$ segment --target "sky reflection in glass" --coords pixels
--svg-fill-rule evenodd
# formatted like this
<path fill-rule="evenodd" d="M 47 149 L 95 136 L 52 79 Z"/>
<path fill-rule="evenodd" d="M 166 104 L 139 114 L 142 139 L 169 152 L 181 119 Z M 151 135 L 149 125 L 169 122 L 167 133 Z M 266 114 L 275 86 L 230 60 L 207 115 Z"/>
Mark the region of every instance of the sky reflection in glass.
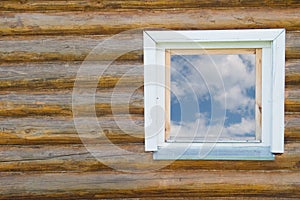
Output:
<path fill-rule="evenodd" d="M 205 55 L 171 55 L 171 127 L 170 136 L 177 141 L 183 140 L 216 141 L 236 141 L 255 140 L 255 54 L 247 54 L 221 55 L 217 54 L 211 55 L 203 54 Z M 222 121 L 215 116 L 223 116 L 224 124 L 216 123 Z M 220 114 L 211 114 L 214 112 Z"/>

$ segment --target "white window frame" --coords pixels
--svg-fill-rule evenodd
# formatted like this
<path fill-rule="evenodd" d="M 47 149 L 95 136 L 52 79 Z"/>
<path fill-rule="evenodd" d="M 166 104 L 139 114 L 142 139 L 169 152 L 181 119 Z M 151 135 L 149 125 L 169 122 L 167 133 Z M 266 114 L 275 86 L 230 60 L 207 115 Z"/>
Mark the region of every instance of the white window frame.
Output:
<path fill-rule="evenodd" d="M 228 160 L 273 160 L 275 153 L 284 153 L 284 95 L 285 73 L 285 29 L 247 29 L 245 30 L 216 30 L 172 31 L 144 31 L 144 105 L 145 127 L 145 151 L 154 151 L 153 158 L 165 160 L 188 159 L 205 159 Z M 261 142 L 247 143 L 229 142 L 226 143 L 218 142 L 214 144 L 200 143 L 172 143 L 166 142 L 164 125 L 165 95 L 165 53 L 166 49 L 199 49 L 200 47 L 205 49 L 244 48 L 262 48 L 262 135 Z M 199 154 L 199 148 L 203 152 L 208 151 L 204 154 Z"/>

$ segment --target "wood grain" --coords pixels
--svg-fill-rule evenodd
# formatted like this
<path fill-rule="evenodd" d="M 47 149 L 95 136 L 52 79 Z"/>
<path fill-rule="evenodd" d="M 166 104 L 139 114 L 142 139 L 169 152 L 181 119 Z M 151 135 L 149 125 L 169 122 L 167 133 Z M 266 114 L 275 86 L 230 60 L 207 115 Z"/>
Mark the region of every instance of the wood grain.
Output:
<path fill-rule="evenodd" d="M 293 34 L 286 34 L 286 57 L 287 59 L 292 58 L 298 59 L 299 58 L 300 48 L 300 30 L 293 32 Z"/>
<path fill-rule="evenodd" d="M 143 63 L 134 61 L 130 62 L 118 62 L 111 65 L 106 65 L 101 62 L 96 62 L 96 64 L 83 64 L 80 62 L 53 62 L 9 64 L 5 63 L 0 66 L 1 73 L 0 78 L 0 85 L 1 93 L 5 93 L 5 91 L 27 91 L 29 90 L 33 92 L 52 91 L 69 90 L 73 89 L 76 77 L 80 80 L 81 87 L 92 87 L 93 83 L 98 82 L 98 88 L 113 88 L 116 86 L 125 88 L 128 87 L 139 87 L 143 86 Z M 84 68 L 85 71 L 90 70 L 91 72 L 96 71 L 92 73 L 84 78 L 82 74 L 77 74 L 80 68 Z"/>
<path fill-rule="evenodd" d="M 135 87 L 132 91 L 126 90 L 123 92 L 111 90 L 99 90 L 95 95 L 95 104 L 88 99 L 79 96 L 75 98 L 79 103 L 72 103 L 72 93 L 44 94 L 16 94 L 16 93 L 0 95 L 0 116 L 5 117 L 9 117 L 40 116 L 65 116 L 72 117 L 74 111 L 79 112 L 83 116 L 88 116 L 95 111 L 86 107 L 90 105 L 94 105 L 97 116 L 101 116 L 114 113 L 115 114 L 138 114 L 143 115 L 143 108 L 144 104 L 142 91 L 135 92 Z"/>
<path fill-rule="evenodd" d="M 90 52 L 94 49 L 94 51 L 89 58 L 91 60 L 107 60 L 111 59 L 114 60 L 117 56 L 119 60 L 138 60 L 142 63 L 143 53 L 143 43 L 141 30 L 135 34 L 129 35 L 125 34 L 116 38 L 111 35 L 103 36 L 105 35 L 75 36 L 15 36 L 13 37 L 9 36 L 0 38 L 0 62 L 31 62 L 54 61 L 83 61 Z M 300 31 L 287 31 L 286 48 L 286 59 L 299 59 L 300 55 Z M 120 49 L 127 49 L 133 42 L 138 49 L 138 50 L 129 52 L 119 57 Z M 110 49 L 105 48 L 100 45 L 104 42 L 108 42 Z"/>
<path fill-rule="evenodd" d="M 289 115 L 286 114 L 285 117 L 285 142 L 296 141 L 300 141 L 300 121 L 298 119 L 300 118 L 300 114 L 298 112 L 297 114 L 293 113 Z"/>
<path fill-rule="evenodd" d="M 73 114 L 72 109 L 72 92 L 66 92 L 47 94 L 20 94 L 13 92 L 9 94 L 0 94 L 0 117 L 17 117 L 40 116 L 61 116 L 72 117 Z M 81 115 L 86 116 L 90 115 L 93 111 L 85 107 L 91 105 L 95 105 L 96 112 L 97 116 L 111 115 L 112 113 L 117 114 L 138 114 L 143 115 L 144 109 L 144 100 L 143 91 L 139 90 L 135 91 L 136 87 L 131 90 L 129 90 L 122 92 L 112 90 L 98 90 L 95 97 L 95 104 L 92 103 L 84 98 L 81 98 L 82 100 L 80 104 L 76 104 L 75 110 L 81 113 Z M 286 90 L 285 95 L 285 112 L 292 113 L 290 112 L 300 113 L 300 90 L 294 90 Z M 80 102 L 80 97 L 75 99 Z"/>
<path fill-rule="evenodd" d="M 0 185 L 1 199 L 12 198 L 16 199 L 27 198 L 41 198 L 45 199 L 56 198 L 78 199 L 95 198 L 105 198 L 138 197 L 142 196 L 153 197 L 217 197 L 222 196 L 249 197 L 253 196 L 270 197 L 299 197 L 299 172 L 240 172 L 208 171 L 186 172 L 172 172 L 158 173 L 154 172 L 145 174 L 124 174 L 116 172 L 88 173 L 59 173 L 27 174 L 1 173 L 1 180 Z"/>
<path fill-rule="evenodd" d="M 295 112 L 300 113 L 300 90 L 293 90 L 287 89 L 289 90 L 285 90 L 285 111 L 288 112 Z"/>
<path fill-rule="evenodd" d="M 32 80 L 32 87 L 25 88 L 25 92 L 17 92 L 11 87 L 6 92 L 2 91 L 0 95 L 0 117 L 17 117 L 40 116 L 63 116 L 72 117 L 72 91 L 67 90 L 58 92 L 54 92 L 47 88 L 49 93 L 27 93 L 32 88 L 36 90 L 40 89 L 37 85 L 36 80 Z M 143 115 L 144 100 L 144 96 L 143 92 L 138 85 L 133 88 L 134 84 L 130 84 L 129 80 L 136 84 L 139 83 L 135 76 L 127 81 L 125 85 L 121 85 L 121 88 L 102 89 L 98 89 L 95 95 L 95 106 L 97 115 L 100 116 L 112 114 L 113 111 L 116 114 L 138 114 Z M 285 112 L 291 113 L 300 112 L 300 103 L 299 99 L 300 95 L 299 89 L 291 89 L 291 88 L 285 91 Z M 92 113 L 85 107 L 88 105 L 93 105 L 89 102 L 86 102 L 86 98 L 81 98 L 82 102 L 76 106 L 76 109 L 87 115 Z M 105 88 L 111 88 L 107 84 L 105 81 Z M 16 81 L 11 80 L 11 83 L 15 83 Z M 140 81 L 140 85 L 142 85 L 143 81 Z M 143 77 L 139 78 L 143 80 Z M 48 87 L 48 84 L 44 85 Z M 22 89 L 20 86 L 18 89 Z M 77 98 L 78 101 L 81 100 Z M 66 87 L 61 88 L 65 89 Z"/>
<path fill-rule="evenodd" d="M 21 144 L 80 144 L 82 143 L 76 130 L 73 119 L 55 116 L 57 117 L 45 117 L 9 118 L 1 118 L 0 123 L 0 137 L 1 135 L 0 145 L 10 144 L 14 145 Z M 101 117 L 98 120 L 102 130 L 87 129 L 85 134 L 79 136 L 82 137 L 86 140 L 88 140 L 88 136 L 94 132 L 99 132 L 100 141 L 95 141 L 95 143 L 101 143 L 106 142 L 101 140 L 101 134 L 103 134 L 113 142 L 117 144 L 126 143 L 144 143 L 144 127 L 143 116 L 130 114 L 132 115 L 121 115 Z M 285 143 L 300 142 L 300 117 L 294 114 L 292 115 L 287 115 L 285 119 Z M 93 142 L 92 138 L 89 142 Z"/>
<path fill-rule="evenodd" d="M 241 1 L 237 0 L 220 0 L 216 1 L 202 0 L 201 1 L 195 0 L 186 0 L 182 1 L 178 0 L 156 0 L 148 1 L 126 0 L 111 1 L 109 0 L 92 0 L 88 1 L 78 0 L 70 0 L 64 1 L 60 0 L 50 1 L 26 0 L 28 1 L 14 0 L 2 0 L 0 3 L 0 10 L 7 11 L 91 11 L 100 10 L 125 9 L 143 9 L 147 10 L 152 9 L 181 9 L 188 8 L 211 7 L 222 7 L 220 8 L 229 7 L 279 7 L 283 8 L 292 7 L 300 7 L 300 2 L 293 0 L 285 0 L 280 1 L 274 0 L 271 1 L 267 0 L 245 0 Z"/>
<path fill-rule="evenodd" d="M 0 138 L 1 136 L 0 145 L 11 144 L 15 145 L 20 144 L 82 144 L 81 138 L 87 142 L 96 143 L 104 143 L 107 138 L 114 143 L 143 143 L 144 139 L 143 116 L 139 115 L 130 115 L 119 115 L 102 117 L 98 117 L 98 121 L 100 128 L 95 129 L 88 128 L 93 122 L 87 122 L 83 125 L 77 124 L 76 128 L 72 118 L 56 117 L 43 117 L 35 118 L 31 117 L 25 118 L 1 118 L 0 123 Z M 89 136 L 95 134 L 100 138 L 97 140 L 89 139 Z M 76 129 L 78 128 L 86 131 L 79 135 Z"/>
<path fill-rule="evenodd" d="M 125 34 L 117 37 L 112 35 L 105 36 L 101 35 L 81 36 L 34 36 L 2 37 L 0 41 L 0 54 L 1 62 L 22 62 L 53 61 L 57 60 L 66 61 L 84 61 L 89 54 L 89 60 L 114 60 L 117 58 L 120 60 L 138 60 L 142 61 L 142 53 L 143 43 L 141 30 L 137 34 L 127 35 Z M 132 42 L 134 43 L 140 48 L 139 51 L 134 51 L 123 54 L 119 57 L 120 49 L 127 49 Z M 108 44 L 109 48 L 102 46 L 104 43 Z"/>
<path fill-rule="evenodd" d="M 299 8 L 288 8 L 284 9 L 276 8 L 242 8 L 220 9 L 212 9 L 201 8 L 197 9 L 171 10 L 146 10 L 142 12 L 138 10 L 130 11 L 121 11 L 89 12 L 85 13 L 81 12 L 41 13 L 13 13 L 5 12 L 1 15 L 0 22 L 0 35 L 14 35 L 63 34 L 115 34 L 127 30 L 139 28 L 147 28 L 184 29 L 229 29 L 264 28 L 273 28 L 284 27 L 288 30 L 298 30 L 300 26 L 299 17 Z"/>
<path fill-rule="evenodd" d="M 300 86 L 300 2 L 296 0 L 219 0 L 215 1 L 177 0 L 154 0 L 148 1 L 126 0 L 93 0 L 89 1 L 77 0 L 1 0 L 0 5 L 0 111 L 0 199 L 81 199 L 118 198 L 179 199 L 203 198 L 218 199 L 274 199 L 289 198 L 300 199 L 300 174 Z M 164 161 L 153 161 L 151 152 L 144 154 L 143 77 L 143 50 L 142 31 L 138 30 L 135 34 L 126 34 L 108 43 L 111 49 L 105 49 L 103 43 L 119 32 L 135 29 L 158 29 L 187 30 L 269 28 L 287 28 L 286 43 L 285 140 L 285 153 L 276 155 L 275 161 L 175 161 L 171 163 Z M 81 82 L 88 89 L 99 77 L 96 101 L 97 121 L 102 128 L 93 126 L 91 118 L 81 118 L 75 127 L 72 109 L 72 93 L 77 73 L 83 61 L 98 44 L 100 48 L 89 59 L 101 62 L 91 63 L 89 76 L 81 76 Z M 119 104 L 115 106 L 117 114 L 112 116 L 111 95 L 114 91 Z M 89 113 L 87 102 L 80 104 L 79 109 L 84 113 Z M 121 51 L 135 45 L 138 49 L 120 55 Z M 101 157 L 101 163 L 86 148 L 91 146 L 93 153 Z M 143 155 L 140 159 L 132 158 L 129 153 L 138 153 Z M 117 60 L 106 69 L 107 60 Z M 148 171 L 150 163 L 158 171 Z M 118 171 L 119 166 L 129 172 Z M 98 71 L 105 71 L 101 76 L 97 76 Z M 126 151 L 119 154 L 117 147 Z M 125 98 L 130 98 L 129 104 Z"/>
<path fill-rule="evenodd" d="M 192 171 L 195 170 L 256 170 L 282 170 L 299 171 L 300 156 L 299 143 L 285 144 L 285 153 L 281 155 L 277 155 L 275 161 L 219 161 L 197 160 L 157 161 L 153 162 L 152 157 L 152 153 L 144 153 L 144 144 L 114 144 L 113 146 L 108 142 L 101 144 L 92 144 L 93 152 L 98 157 L 94 157 L 82 144 L 74 145 L 34 145 L 0 146 L 0 171 L 57 171 L 107 171 L 114 170 L 112 168 L 134 172 L 146 172 L 147 170 L 154 169 L 167 171 L 186 170 Z M 125 153 L 126 151 L 137 154 L 133 156 Z M 124 152 L 119 153 L 118 148 L 124 149 Z"/>
<path fill-rule="evenodd" d="M 3 94 L 12 91 L 24 92 L 29 90 L 34 93 L 41 92 L 67 90 L 73 89 L 76 75 L 81 66 L 82 62 L 58 62 L 28 63 L 4 63 L 0 64 L 0 68 L 1 72 L 0 77 L 0 94 Z M 117 85 L 124 88 L 129 87 L 139 87 L 143 85 L 143 63 L 140 61 L 118 61 L 108 66 L 108 67 L 100 62 L 97 66 L 83 65 L 84 67 L 88 67 L 91 71 L 95 70 L 104 72 L 98 83 L 98 88 L 113 88 L 121 80 L 123 81 Z M 300 59 L 290 59 L 286 61 L 286 88 L 297 89 L 300 82 Z M 85 83 L 88 88 L 91 82 L 91 78 L 96 79 L 98 74 L 94 73 Z"/>
<path fill-rule="evenodd" d="M 261 140 L 262 136 L 262 49 L 256 49 L 255 56 L 255 117 L 256 125 L 255 132 L 256 140 Z"/>

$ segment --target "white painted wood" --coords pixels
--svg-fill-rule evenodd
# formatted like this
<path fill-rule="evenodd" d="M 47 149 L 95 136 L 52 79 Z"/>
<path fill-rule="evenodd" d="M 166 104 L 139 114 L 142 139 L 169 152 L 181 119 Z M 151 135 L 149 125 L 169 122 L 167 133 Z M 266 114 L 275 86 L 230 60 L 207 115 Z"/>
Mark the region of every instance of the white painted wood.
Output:
<path fill-rule="evenodd" d="M 162 149 L 154 153 L 153 158 L 156 160 L 200 160 L 198 159 L 205 160 L 274 160 L 274 155 L 270 151 L 270 147 L 250 146 L 216 146 L 212 148 L 207 149 L 190 146 L 188 147 L 178 146 L 176 147 L 170 147 Z"/>
<path fill-rule="evenodd" d="M 262 51 L 262 142 L 267 145 L 270 145 L 272 130 L 272 75 L 271 77 L 272 71 L 272 54 L 271 43 L 269 48 L 263 48 Z"/>
<path fill-rule="evenodd" d="M 144 46 L 144 54 L 147 56 L 144 56 L 144 102 L 145 132 L 145 151 L 156 151 L 158 146 L 156 133 L 157 131 L 157 123 L 155 115 L 159 114 L 155 112 L 156 100 L 156 86 L 157 80 L 156 73 L 156 44 L 147 33 L 143 32 Z"/>
<path fill-rule="evenodd" d="M 176 148 L 191 147 L 195 148 L 212 147 L 236 147 L 240 146 L 242 147 L 251 146 L 264 147 L 271 146 L 265 143 L 258 142 L 254 140 L 253 142 L 249 143 L 241 141 L 229 142 L 216 142 L 218 143 L 212 142 L 192 142 L 194 143 L 189 142 L 185 143 L 186 142 L 166 142 L 161 146 L 158 147 L 160 148 Z"/>
<path fill-rule="evenodd" d="M 270 47 L 271 41 L 260 41 L 240 42 L 233 41 L 229 42 L 197 42 L 189 41 L 188 42 L 184 42 L 164 43 L 158 43 L 157 46 L 158 48 L 173 49 L 205 49 L 224 48 L 259 48 Z"/>
<path fill-rule="evenodd" d="M 273 131 L 272 132 L 272 136 L 271 151 L 274 153 L 284 153 L 284 96 L 285 74 L 285 30 L 283 30 L 273 42 L 273 71 L 272 76 L 273 84 L 272 107 L 273 114 L 272 127 Z"/>
<path fill-rule="evenodd" d="M 144 38 L 145 92 L 145 151 L 156 151 L 154 158 L 158 158 L 157 155 L 164 155 L 170 147 L 175 148 L 201 148 L 209 146 L 213 144 L 201 143 L 173 143 L 165 142 L 164 125 L 165 81 L 165 49 L 192 49 L 229 48 L 262 48 L 262 143 L 252 142 L 241 143 L 237 142 L 229 143 L 215 143 L 216 148 L 228 148 L 232 147 L 233 149 L 249 147 L 245 152 L 252 153 L 257 153 L 254 147 L 258 149 L 263 149 L 263 153 L 267 148 L 270 153 L 282 153 L 284 144 L 284 91 L 285 29 L 252 29 L 250 30 L 224 30 L 202 31 L 144 31 Z M 249 157 L 260 160 L 259 156 Z M 151 110 L 155 112 L 150 116 Z M 188 155 L 188 159 L 192 159 Z M 161 154 L 158 152 L 165 152 Z M 269 159 L 270 157 L 263 157 Z"/>
<path fill-rule="evenodd" d="M 156 85 L 157 93 L 156 104 L 158 107 L 161 113 L 160 112 L 161 117 L 157 117 L 158 122 L 157 123 L 159 127 L 156 127 L 159 129 L 158 136 L 158 145 L 160 146 L 164 144 L 165 140 L 165 90 L 166 86 L 165 77 L 165 49 L 163 48 L 158 48 L 156 54 L 157 74 L 156 73 L 157 80 L 158 80 Z"/>
<path fill-rule="evenodd" d="M 241 30 L 203 30 L 199 31 L 195 30 L 191 31 L 147 31 L 151 36 L 157 43 L 166 42 L 205 42 L 238 41 L 243 41 L 241 42 L 250 41 L 271 41 L 275 39 L 282 31 L 282 29 L 245 29 Z"/>

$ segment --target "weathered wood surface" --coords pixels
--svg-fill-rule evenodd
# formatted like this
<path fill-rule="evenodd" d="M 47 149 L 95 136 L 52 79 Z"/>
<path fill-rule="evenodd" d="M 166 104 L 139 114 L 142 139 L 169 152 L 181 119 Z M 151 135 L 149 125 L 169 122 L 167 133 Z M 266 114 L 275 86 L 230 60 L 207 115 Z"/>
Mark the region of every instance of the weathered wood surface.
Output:
<path fill-rule="evenodd" d="M 56 173 L 34 174 L 27 174 L 1 173 L 0 191 L 2 195 L 0 198 L 4 199 L 10 197 L 15 199 L 28 198 L 66 198 L 71 199 L 95 198 L 138 197 L 158 197 L 162 196 L 169 197 L 184 197 L 231 196 L 240 197 L 244 196 L 279 197 L 292 197 L 297 198 L 300 196 L 299 187 L 299 172 L 238 172 L 234 171 L 230 172 L 218 171 L 203 171 L 198 173 L 190 172 L 185 172 L 179 173 L 175 172 L 136 174 L 125 174 L 113 172 L 89 173 Z"/>
<path fill-rule="evenodd" d="M 286 87 L 287 89 L 292 88 L 298 88 L 299 90 L 300 80 L 300 64 L 299 60 L 290 60 L 290 62 L 287 62 L 286 65 L 286 74 L 285 81 Z"/>
<path fill-rule="evenodd" d="M 245 0 L 241 1 L 239 0 L 220 0 L 216 1 L 204 0 L 160 0 L 145 1 L 131 0 L 120 0 L 116 1 L 106 0 L 92 0 L 88 1 L 78 0 L 70 0 L 64 1 L 60 0 L 50 1 L 28 0 L 24 1 L 20 0 L 2 0 L 0 3 L 0 10 L 7 11 L 91 11 L 100 10 L 125 9 L 173 9 L 173 8 L 180 9 L 188 8 L 209 7 L 222 7 L 220 8 L 229 7 L 279 7 L 283 8 L 292 7 L 300 7 L 299 1 L 295 0 L 280 0 L 282 1 L 274 0 Z"/>
<path fill-rule="evenodd" d="M 93 56 L 89 59 L 98 60 L 106 60 L 115 58 L 119 54 L 121 50 L 125 49 L 134 42 L 140 48 L 139 51 L 128 52 L 118 59 L 129 60 L 142 60 L 142 52 L 143 46 L 142 35 L 142 31 L 138 31 L 138 34 L 129 35 L 123 34 L 113 39 L 112 35 L 105 36 L 101 35 L 81 36 L 34 36 L 2 37 L 0 40 L 0 54 L 1 62 L 7 61 L 5 62 L 48 61 L 58 60 L 67 61 L 83 61 L 92 50 L 99 45 L 97 51 L 93 52 Z M 102 43 L 107 41 L 109 40 L 109 49 L 102 48 Z"/>
<path fill-rule="evenodd" d="M 21 144 L 80 144 L 82 143 L 77 132 L 72 118 L 65 118 L 56 116 L 55 118 L 51 117 L 42 117 L 36 118 L 32 117 L 24 118 L 0 118 L 0 134 L 1 138 L 0 143 L 1 145 L 10 144 L 14 145 Z M 89 130 L 86 135 L 82 134 L 79 136 L 88 141 L 88 134 L 95 132 L 99 132 L 100 139 L 93 143 L 105 143 L 105 139 L 103 134 L 113 142 L 118 144 L 125 143 L 143 143 L 144 139 L 143 116 L 139 115 L 118 115 L 114 116 L 99 117 L 98 120 L 102 130 Z M 291 115 L 292 117 L 288 116 L 285 120 L 285 139 L 286 143 L 295 142 L 300 142 L 300 120 L 299 116 Z M 92 138 L 89 142 L 93 142 Z M 103 140 L 100 140 L 102 136 Z"/>
<path fill-rule="evenodd" d="M 25 91 L 29 89 L 32 92 L 52 91 L 54 90 L 58 91 L 65 90 L 73 90 L 75 80 L 78 71 L 81 67 L 95 72 L 95 73 L 84 79 L 83 75 L 78 75 L 81 84 L 81 87 L 90 87 L 99 77 L 98 85 L 98 89 L 113 88 L 116 86 L 123 87 L 126 91 L 126 87 L 138 87 L 143 86 L 143 66 L 141 62 L 133 61 L 131 62 L 124 62 L 114 63 L 111 65 L 105 65 L 100 62 L 93 65 L 88 64 L 83 66 L 81 62 L 53 62 L 35 63 L 9 64 L 5 63 L 0 65 L 1 74 L 0 77 L 0 93 L 5 93 L 5 91 Z M 102 73 L 100 78 L 96 72 L 97 72 Z"/>
<path fill-rule="evenodd" d="M 201 170 L 232 170 L 282 170 L 299 171 L 300 167 L 300 154 L 299 143 L 291 143 L 285 145 L 285 153 L 277 156 L 275 161 L 207 161 L 203 160 L 195 161 L 196 160 L 185 161 L 181 160 L 172 162 L 166 161 L 157 161 L 153 162 L 151 153 L 144 154 L 144 144 L 115 144 L 113 146 L 107 142 L 106 144 L 91 144 L 96 158 L 81 144 L 75 145 L 18 145 L 14 146 L 8 145 L 4 146 L 0 146 L 0 171 L 76 171 L 99 171 L 103 170 L 107 171 L 114 170 L 110 167 L 120 166 L 116 170 L 124 170 L 134 172 L 145 172 L 151 169 L 174 171 L 182 172 L 182 170 L 189 170 L 197 173 Z M 132 155 L 124 153 L 118 153 L 118 147 L 132 153 L 141 154 L 142 158 L 137 155 Z M 139 160 L 133 158 L 140 158 Z"/>
<path fill-rule="evenodd" d="M 93 56 L 88 59 L 94 60 L 104 60 L 113 59 L 120 51 L 120 49 L 125 49 L 133 43 L 139 48 L 138 50 L 124 54 L 119 60 L 138 60 L 142 61 L 143 55 L 143 44 L 141 31 L 138 31 L 136 34 L 130 35 L 125 34 L 112 40 L 112 35 L 105 36 L 103 35 L 77 36 L 29 36 L 7 37 L 2 37 L 0 40 L 0 62 L 27 62 L 50 61 L 56 60 L 65 61 L 83 61 L 89 53 L 99 44 L 98 51 L 93 52 Z M 300 31 L 287 31 L 286 48 L 286 59 L 299 59 L 300 55 Z M 110 39 L 111 39 L 109 43 L 110 50 L 101 48 L 101 44 Z"/>
<path fill-rule="evenodd" d="M 286 59 L 295 58 L 295 59 L 299 59 L 300 49 L 300 31 L 296 31 L 289 33 L 289 31 L 286 35 Z"/>
<path fill-rule="evenodd" d="M 114 143 L 143 143 L 144 139 L 144 128 L 143 116 L 139 115 L 130 115 L 118 115 L 102 117 L 98 117 L 98 123 L 102 127 L 97 130 L 87 130 L 79 136 L 78 134 L 72 118 L 55 117 L 23 118 L 1 118 L 0 123 L 0 135 L 1 137 L 0 144 L 4 145 L 7 144 L 82 144 L 81 137 L 86 141 L 93 143 L 105 143 L 106 137 Z M 89 139 L 89 135 L 94 133 L 98 134 L 99 139 L 97 140 Z M 84 125 L 78 125 L 77 128 L 84 128 Z M 89 126 L 87 122 L 86 126 Z"/>
<path fill-rule="evenodd" d="M 216 197 L 256 199 L 257 197 L 270 199 L 279 198 L 300 198 L 300 147 L 300 59 L 300 2 L 295 0 L 252 0 L 220 0 L 216 1 L 176 0 L 156 0 L 150 1 L 120 0 L 116 1 L 102 0 L 97 1 L 67 0 L 44 1 L 32 0 L 2 0 L 0 4 L 0 96 L 0 199 L 74 199 L 146 197 L 153 199 L 173 198 Z M 122 49 L 134 44 L 141 49 L 123 55 L 106 70 L 99 80 L 96 96 L 96 108 L 99 123 L 102 129 L 91 129 L 78 135 L 72 116 L 72 92 L 76 75 L 81 63 L 94 47 L 117 33 L 136 28 L 159 28 L 188 30 L 192 29 L 287 28 L 286 47 L 285 135 L 285 153 L 276 155 L 276 161 L 176 161 L 167 165 L 166 161 L 152 161 L 152 153 L 147 153 L 141 160 L 133 159 L 128 152 L 120 155 L 112 146 L 136 153 L 144 153 L 143 78 L 143 65 L 142 36 L 141 29 L 134 35 L 124 35 L 110 44 L 111 50 L 101 54 L 96 51 L 91 60 L 108 60 L 116 57 Z M 124 173 L 111 166 L 119 165 L 123 169 L 136 172 L 147 169 L 149 163 L 159 170 L 155 172 L 131 173 Z M 119 80 L 123 80 L 114 96 L 119 103 L 116 107 L 117 115 L 112 115 L 111 96 Z M 105 162 L 98 162 L 83 144 L 91 144 L 94 152 L 105 158 Z M 101 63 L 89 69 L 94 72 L 105 70 L 105 65 Z M 83 83 L 89 88 L 96 77 L 96 73 Z M 83 130 L 91 125 L 86 119 L 78 128 Z M 130 102 L 123 100 L 130 95 Z M 80 110 L 85 111 L 84 102 Z M 93 135 L 99 136 L 94 140 Z"/>
<path fill-rule="evenodd" d="M 74 86 L 74 82 L 77 72 L 80 67 L 80 63 L 37 63 L 35 64 L 5 64 L 0 66 L 1 73 L 0 78 L 0 87 L 2 90 L 0 93 L 0 116 L 14 116 L 18 117 L 22 116 L 43 115 L 57 115 L 72 116 L 72 94 L 71 90 Z M 99 66 L 91 67 L 91 70 L 101 70 L 105 71 L 99 81 L 98 86 L 98 91 L 96 97 L 96 108 L 99 115 L 111 114 L 111 108 L 110 103 L 113 98 L 119 104 L 114 107 L 121 113 L 128 111 L 128 104 L 127 99 L 130 99 L 129 107 L 132 114 L 143 114 L 143 95 L 142 91 L 143 81 L 143 67 L 141 63 L 137 62 L 122 62 L 116 65 L 112 65 L 105 70 L 105 66 Z M 298 81 L 300 79 L 299 66 L 299 60 L 296 61 L 292 60 L 287 62 L 286 81 L 287 90 L 286 91 L 285 112 L 300 112 L 299 91 L 292 80 Z M 91 77 L 84 81 L 87 87 L 92 84 Z M 116 84 L 119 89 L 113 88 Z M 292 84 L 292 88 L 288 87 Z"/>
<path fill-rule="evenodd" d="M 118 12 L 120 11 L 93 12 L 83 13 L 84 12 L 38 13 L 13 13 L 5 12 L 1 15 L 0 22 L 0 35 L 13 35 L 64 34 L 114 34 L 126 30 L 138 28 L 147 28 L 186 29 L 232 29 L 239 28 L 243 29 L 248 28 L 273 28 L 284 27 L 288 30 L 299 30 L 300 26 L 299 14 L 300 8 L 288 8 L 284 9 L 278 8 L 242 8 L 220 9 L 213 9 L 199 8 L 200 9 L 169 10 L 165 11 L 153 10 L 138 11 L 140 10 Z"/>
<path fill-rule="evenodd" d="M 296 114 L 294 113 L 290 115 L 286 114 L 285 117 L 285 140 L 286 142 L 293 141 L 300 141 L 300 114 L 298 113 Z"/>
<path fill-rule="evenodd" d="M 45 94 L 20 94 L 13 92 L 9 94 L 0 94 L 0 117 L 17 117 L 40 116 L 65 116 L 72 117 L 72 92 Z M 95 95 L 95 107 L 97 115 L 101 116 L 113 114 L 138 114 L 143 115 L 144 99 L 143 92 L 139 88 L 136 92 L 134 87 L 131 91 L 126 89 L 122 92 L 111 89 L 107 90 L 99 90 Z M 293 112 L 300 112 L 300 90 L 286 90 L 285 111 L 290 113 Z M 83 100 L 76 105 L 76 110 L 81 112 L 81 114 L 89 115 L 91 113 L 88 109 L 84 108 L 92 103 L 84 98 L 76 98 L 77 101 Z"/>
<path fill-rule="evenodd" d="M 82 62 L 45 62 L 41 63 L 4 63 L 0 64 L 0 68 L 1 72 L 0 77 L 0 94 L 3 94 L 9 91 L 16 91 L 20 92 L 29 90 L 34 93 L 41 92 L 67 90 L 73 89 L 75 80 L 77 73 L 81 66 Z M 106 65 L 101 65 L 101 61 L 97 66 L 83 65 L 83 67 L 87 67 L 91 70 L 104 71 L 98 83 L 98 88 L 113 88 L 118 83 L 118 87 L 138 87 L 143 85 L 143 63 L 140 61 L 120 61 L 108 66 Z M 300 59 L 291 59 L 286 61 L 286 88 L 290 88 L 290 90 L 299 88 L 300 80 Z M 85 84 L 89 85 L 90 80 L 89 78 Z M 97 78 L 97 73 L 96 75 L 91 77 Z M 123 80 L 119 83 L 117 82 Z"/>
<path fill-rule="evenodd" d="M 38 94 L 32 95 L 11 93 L 13 94 L 8 94 L 0 95 L 0 117 L 8 117 L 39 116 L 67 116 L 72 117 L 73 113 L 72 110 L 72 93 L 58 94 L 49 94 L 51 95 L 43 94 Z M 92 104 L 91 101 L 81 97 L 77 97 L 76 100 L 80 103 L 74 104 L 76 107 L 76 112 L 80 112 L 80 114 L 86 116 L 91 114 L 90 109 L 85 108 L 90 105 L 95 105 L 95 108 L 97 116 L 101 116 L 111 114 L 138 114 L 143 115 L 144 111 L 143 106 L 144 108 L 143 93 L 141 91 L 132 93 L 134 90 L 133 88 L 132 92 L 128 90 L 124 92 L 114 92 L 114 90 L 100 91 L 95 94 L 95 104 Z"/>
<path fill-rule="evenodd" d="M 300 113 L 300 90 L 286 90 L 285 93 L 285 112 L 296 112 Z"/>

